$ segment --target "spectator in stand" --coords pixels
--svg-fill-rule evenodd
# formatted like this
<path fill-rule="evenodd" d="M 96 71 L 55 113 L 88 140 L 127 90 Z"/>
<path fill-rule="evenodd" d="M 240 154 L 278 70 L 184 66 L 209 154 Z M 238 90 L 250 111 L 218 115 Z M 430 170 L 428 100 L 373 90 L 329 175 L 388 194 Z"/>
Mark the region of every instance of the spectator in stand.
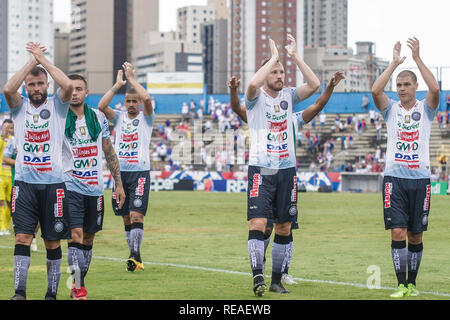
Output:
<path fill-rule="evenodd" d="M 448 112 L 450 108 L 450 96 L 447 92 L 446 97 L 446 111 Z"/>
<path fill-rule="evenodd" d="M 347 119 L 345 127 L 347 131 L 351 131 L 352 129 L 352 124 L 353 118 L 350 114 L 347 118 Z"/>
<path fill-rule="evenodd" d="M 325 112 L 323 111 L 321 111 L 319 115 L 320 126 L 320 130 L 321 130 L 325 127 L 326 117 L 327 117 Z"/>
<path fill-rule="evenodd" d="M 339 132 L 340 125 L 341 121 L 340 120 L 340 116 L 337 114 L 335 118 L 335 131 L 338 132 Z"/>
<path fill-rule="evenodd" d="M 442 129 L 443 117 L 442 115 L 441 112 L 438 112 L 437 115 L 437 121 L 440 129 L 441 127 Z"/>
<path fill-rule="evenodd" d="M 297 141 L 298 147 L 302 147 L 303 133 L 302 129 L 300 129 L 297 134 Z"/>
<path fill-rule="evenodd" d="M 448 126 L 450 121 L 450 112 L 446 112 L 446 126 Z"/>
<path fill-rule="evenodd" d="M 181 110 L 182 118 L 184 120 L 188 119 L 189 117 L 189 108 L 187 104 L 185 103 L 187 102 L 183 102 Z"/>
<path fill-rule="evenodd" d="M 370 109 L 369 112 L 369 117 L 372 128 L 376 127 L 375 126 L 375 115 L 376 113 L 374 109 Z"/>
<path fill-rule="evenodd" d="M 366 95 L 365 94 L 362 98 L 362 103 L 361 107 L 363 108 L 364 112 L 367 112 L 367 109 L 369 105 L 370 101 L 369 97 Z"/>
<path fill-rule="evenodd" d="M 202 124 L 203 120 L 204 107 L 200 106 L 197 110 L 197 117 L 200 121 Z"/>
<path fill-rule="evenodd" d="M 190 102 L 189 109 L 190 123 L 193 127 L 194 124 L 194 121 L 196 113 L 196 105 L 194 101 L 192 99 Z"/>
<path fill-rule="evenodd" d="M 382 123 L 381 120 L 379 118 L 377 118 L 375 126 L 376 128 L 376 139 L 378 142 L 382 139 L 381 138 Z"/>
<path fill-rule="evenodd" d="M 173 129 L 172 129 L 170 120 L 168 119 L 167 121 L 166 119 L 164 131 L 166 135 L 166 139 L 169 141 L 173 140 L 172 139 L 172 135 Z"/>
<path fill-rule="evenodd" d="M 353 135 L 350 133 L 348 136 L 348 140 L 347 138 L 348 144 L 348 148 L 351 149 L 353 148 Z"/>

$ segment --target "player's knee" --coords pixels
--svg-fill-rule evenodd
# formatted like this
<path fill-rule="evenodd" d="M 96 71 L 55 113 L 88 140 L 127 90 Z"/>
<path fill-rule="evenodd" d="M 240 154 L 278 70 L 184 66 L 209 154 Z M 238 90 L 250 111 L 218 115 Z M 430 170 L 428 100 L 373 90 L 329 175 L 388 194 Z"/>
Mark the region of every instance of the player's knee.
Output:
<path fill-rule="evenodd" d="M 18 245 L 30 246 L 33 239 L 33 235 L 25 234 L 16 234 L 15 239 L 15 244 Z"/>
<path fill-rule="evenodd" d="M 125 225 L 129 225 L 131 224 L 131 220 L 130 215 L 125 215 L 124 217 L 123 215 L 123 220 Z"/>
<path fill-rule="evenodd" d="M 277 235 L 284 236 L 289 236 L 291 233 L 291 224 L 290 222 L 286 222 L 288 223 L 278 224 L 275 227 L 275 232 Z"/>
<path fill-rule="evenodd" d="M 71 240 L 68 242 L 71 242 L 82 243 L 83 239 L 83 232 L 81 228 L 75 228 L 71 230 Z"/>
<path fill-rule="evenodd" d="M 143 223 L 144 221 L 144 215 L 140 213 L 136 212 L 131 212 L 130 214 L 130 218 L 131 224 L 136 223 Z"/>
<path fill-rule="evenodd" d="M 267 238 L 271 236 L 273 229 L 273 227 L 267 227 L 267 225 L 264 232 L 264 236 Z"/>
<path fill-rule="evenodd" d="M 397 241 L 402 241 L 406 240 L 407 230 L 402 228 L 396 228 L 391 230 L 391 234 L 392 240 Z"/>
<path fill-rule="evenodd" d="M 88 233 L 84 233 L 83 236 L 83 245 L 88 246 L 92 246 L 94 241 L 95 235 L 95 234 Z"/>
<path fill-rule="evenodd" d="M 264 233 L 266 228 L 266 223 L 267 223 L 266 219 L 262 218 L 254 218 L 249 221 L 249 230 L 253 230 L 260 231 Z"/>

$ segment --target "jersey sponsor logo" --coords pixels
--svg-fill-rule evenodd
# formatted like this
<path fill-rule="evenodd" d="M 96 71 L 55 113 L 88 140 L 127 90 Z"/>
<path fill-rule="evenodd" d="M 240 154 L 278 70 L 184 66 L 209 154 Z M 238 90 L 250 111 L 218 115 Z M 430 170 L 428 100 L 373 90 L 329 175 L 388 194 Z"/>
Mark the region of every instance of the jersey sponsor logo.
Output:
<path fill-rule="evenodd" d="M 82 136 L 86 136 L 87 134 L 87 127 L 83 126 L 81 126 L 80 128 L 79 126 L 80 133 Z"/>
<path fill-rule="evenodd" d="M 396 146 L 398 150 L 408 152 L 417 151 L 419 147 L 419 144 L 416 142 L 411 143 L 401 142 L 397 142 Z"/>
<path fill-rule="evenodd" d="M 89 146 L 87 147 L 81 147 L 72 149 L 73 154 L 76 159 L 81 158 L 91 157 L 95 157 L 98 156 L 98 147 L 96 146 Z"/>
<path fill-rule="evenodd" d="M 37 154 L 46 153 L 50 151 L 50 145 L 48 144 L 40 144 L 24 143 L 23 148 L 24 151 Z"/>
<path fill-rule="evenodd" d="M 411 125 L 405 125 L 404 123 L 400 122 L 397 123 L 397 124 L 399 128 L 400 128 L 404 130 L 410 131 L 411 130 L 415 130 L 419 129 L 420 125 L 420 123 L 416 123 Z"/>
<path fill-rule="evenodd" d="M 287 120 L 282 121 L 284 122 L 269 122 L 269 130 L 274 133 L 282 132 L 287 130 Z"/>
<path fill-rule="evenodd" d="M 272 142 L 276 142 L 280 143 L 286 141 L 288 138 L 288 134 L 287 132 L 277 133 L 270 133 L 269 131 L 267 138 L 268 140 Z"/>
<path fill-rule="evenodd" d="M 62 217 L 63 215 L 63 199 L 65 198 L 64 189 L 57 189 L 56 192 L 56 200 L 57 200 L 55 204 L 55 212 L 54 210 L 55 217 Z"/>
<path fill-rule="evenodd" d="M 51 165 L 51 158 L 50 156 L 38 157 L 33 157 L 25 155 L 24 158 L 24 163 L 28 165 L 38 166 Z"/>
<path fill-rule="evenodd" d="M 419 130 L 411 132 L 399 131 L 398 134 L 398 139 L 402 141 L 411 142 L 419 140 Z"/>
<path fill-rule="evenodd" d="M 36 125 L 32 123 L 30 123 L 27 119 L 25 122 L 25 127 L 34 130 L 40 130 L 45 129 L 49 127 L 49 122 L 45 122 L 45 123 L 40 125 Z"/>
<path fill-rule="evenodd" d="M 251 190 L 250 191 L 250 198 L 258 197 L 259 195 L 259 190 L 260 186 L 262 183 L 262 177 L 260 174 L 256 173 L 253 177 L 253 186 Z"/>
<path fill-rule="evenodd" d="M 25 132 L 25 141 L 35 143 L 42 143 L 46 142 L 50 140 L 50 131 L 48 130 L 40 132 L 26 131 Z"/>
<path fill-rule="evenodd" d="M 103 197 L 101 196 L 97 198 L 97 211 L 101 211 L 103 207 Z"/>
<path fill-rule="evenodd" d="M 296 202 L 297 200 L 297 176 L 293 177 L 293 188 L 291 194 L 291 202 Z"/>
<path fill-rule="evenodd" d="M 74 168 L 78 169 L 87 168 L 91 168 L 97 166 L 98 162 L 97 159 L 93 158 L 89 159 L 74 160 Z"/>
<path fill-rule="evenodd" d="M 267 151 L 270 153 L 284 153 L 288 151 L 288 145 L 287 143 L 285 144 L 277 145 L 267 144 Z"/>
<path fill-rule="evenodd" d="M 391 206 L 391 201 L 392 187 L 392 183 L 390 182 L 386 182 L 384 188 L 384 208 L 390 208 Z"/>
<path fill-rule="evenodd" d="M 409 115 L 405 115 L 405 121 L 404 119 L 405 123 L 409 124 L 411 121 L 411 116 Z"/>
<path fill-rule="evenodd" d="M 266 112 L 266 117 L 268 120 L 279 121 L 287 119 L 287 113 L 285 113 L 281 115 L 271 114 L 270 112 Z"/>
<path fill-rule="evenodd" d="M 426 196 L 425 196 L 423 209 L 425 212 L 429 211 L 430 205 L 431 189 L 431 185 L 427 185 L 426 188 Z"/>
<path fill-rule="evenodd" d="M 136 189 L 136 196 L 143 196 L 144 194 L 144 187 L 146 182 L 146 178 L 139 178 L 138 181 L 138 185 Z"/>
<path fill-rule="evenodd" d="M 138 141 L 139 137 L 138 139 L 138 132 L 137 132 L 133 134 L 123 134 L 122 132 L 121 141 L 124 142 L 131 142 Z"/>
<path fill-rule="evenodd" d="M 13 213 L 15 212 L 15 208 L 16 200 L 19 194 L 19 190 L 20 190 L 18 186 L 14 186 L 12 190 L 11 207 L 11 212 Z"/>
<path fill-rule="evenodd" d="M 83 171 L 85 172 L 73 170 L 72 172 L 72 176 L 80 180 L 81 183 L 91 185 L 97 185 L 99 184 L 98 179 L 98 171 Z"/>
<path fill-rule="evenodd" d="M 138 148 L 138 144 L 137 142 L 127 143 L 121 143 L 123 142 L 119 143 L 119 149 L 124 150 L 133 150 Z"/>
<path fill-rule="evenodd" d="M 401 162 L 412 163 L 419 163 L 419 155 L 417 154 L 409 155 L 405 155 L 401 153 L 396 153 L 395 156 L 395 161 Z"/>
<path fill-rule="evenodd" d="M 126 160 L 128 164 L 129 163 L 138 163 L 138 152 L 134 151 L 135 152 L 119 151 L 118 154 L 118 158 L 121 160 Z"/>

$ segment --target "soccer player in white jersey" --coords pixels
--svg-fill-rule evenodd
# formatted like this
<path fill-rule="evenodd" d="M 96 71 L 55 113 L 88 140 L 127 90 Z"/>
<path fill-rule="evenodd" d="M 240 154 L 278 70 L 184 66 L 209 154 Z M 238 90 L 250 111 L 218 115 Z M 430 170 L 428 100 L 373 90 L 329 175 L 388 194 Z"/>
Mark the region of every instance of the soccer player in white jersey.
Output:
<path fill-rule="evenodd" d="M 114 123 L 115 137 L 115 149 L 119 159 L 122 181 L 126 197 L 123 209 L 118 209 L 115 188 L 113 192 L 112 204 L 115 215 L 123 217 L 127 242 L 130 250 L 127 266 L 127 271 L 143 270 L 144 266 L 140 253 L 144 230 L 143 225 L 148 205 L 150 186 L 150 143 L 154 121 L 154 116 L 151 98 L 143 87 L 136 81 L 134 68 L 130 63 L 125 62 L 122 70 L 118 71 L 116 83 L 103 97 L 99 103 L 98 108 Z M 116 92 L 127 82 L 131 85 L 127 89 L 124 101 L 127 112 L 114 111 L 109 105 Z M 124 71 L 127 81 L 123 80 Z M 142 112 L 139 108 L 143 105 Z"/>
<path fill-rule="evenodd" d="M 294 116 L 293 108 L 297 103 L 311 96 L 320 86 L 319 80 L 299 56 L 297 51 L 296 42 L 293 36 L 288 33 L 286 50 L 288 55 L 292 58 L 304 76 L 306 83 L 296 88 L 284 88 L 285 75 L 283 66 L 279 61 L 279 53 L 274 41 L 269 39 L 271 57 L 256 73 L 250 81 L 245 94 L 245 102 L 250 138 L 250 147 L 248 177 L 248 198 L 247 217 L 249 224 L 248 249 L 254 281 L 253 292 L 258 296 L 262 296 L 266 289 L 262 272 L 264 249 L 264 233 L 268 218 L 272 218 L 273 202 L 277 204 L 277 209 L 273 216 L 275 234 L 272 250 L 272 279 L 269 291 L 281 293 L 289 292 L 281 285 L 282 272 L 288 257 L 291 235 L 291 224 L 297 218 L 297 190 L 296 161 L 293 120 Z M 303 118 L 299 117 L 299 121 L 303 122 Z"/>
<path fill-rule="evenodd" d="M 63 161 L 67 171 L 65 172 L 67 193 L 67 199 L 70 215 L 71 238 L 68 242 L 68 263 L 74 280 L 70 296 L 75 300 L 87 300 L 87 291 L 85 285 L 85 279 L 90 265 L 95 234 L 102 229 L 104 214 L 103 152 L 108 167 L 114 179 L 116 187 L 116 196 L 119 208 L 121 208 L 125 199 L 125 195 L 123 190 L 118 159 L 111 141 L 108 123 L 104 116 L 97 110 L 93 109 L 86 104 L 85 100 L 88 95 L 87 81 L 80 75 L 72 74 L 68 76 L 72 81 L 74 89 L 70 106 L 66 121 L 65 134 L 66 143 L 70 150 L 64 153 Z"/>
<path fill-rule="evenodd" d="M 391 230 L 391 250 L 394 267 L 398 282 L 398 288 L 390 297 L 399 298 L 405 296 L 417 296 L 416 279 L 423 251 L 422 233 L 427 230 L 431 193 L 430 176 L 429 141 L 432 122 L 436 115 L 440 99 L 440 89 L 433 75 L 423 62 L 420 56 L 420 47 L 418 38 L 409 38 L 407 44 L 412 52 L 412 56 L 428 88 L 426 99 L 419 101 L 416 97 L 416 92 L 418 87 L 417 78 L 413 72 L 406 70 L 399 73 L 396 79 L 397 92 L 400 102 L 389 99 L 385 93 L 384 89 L 396 68 L 403 63 L 406 58 L 401 56 L 401 43 L 397 42 L 394 47 L 392 61 L 388 67 L 380 76 L 373 85 L 372 94 L 375 104 L 385 119 L 388 137 L 384 177 L 383 200 L 385 230 Z"/>
<path fill-rule="evenodd" d="M 344 73 L 340 71 L 335 72 L 323 93 L 318 98 L 314 103 L 302 111 L 294 114 L 293 123 L 295 127 L 294 134 L 292 137 L 295 145 L 295 134 L 297 131 L 299 126 L 309 123 L 317 114 L 321 112 L 329 100 L 332 94 L 334 89 L 342 79 L 345 79 Z M 244 122 L 247 122 L 246 106 L 241 105 L 238 94 L 238 89 L 240 81 L 233 77 L 226 83 L 230 89 L 230 103 L 232 110 L 238 114 Z M 293 242 L 292 230 L 289 236 L 289 246 L 287 252 L 288 253 L 282 272 L 281 282 L 287 284 L 296 284 L 296 283 L 289 274 L 288 270 L 292 256 Z M 273 228 L 273 218 L 269 217 L 267 220 L 264 232 L 264 246 L 263 267 L 265 263 L 265 253 L 268 246 Z M 296 216 L 292 222 L 291 229 L 294 229 L 298 228 L 298 222 Z M 276 198 L 272 205 L 274 209 L 273 215 L 277 215 L 276 209 L 277 207 Z"/>
<path fill-rule="evenodd" d="M 30 247 L 36 227 L 39 221 L 47 253 L 48 288 L 45 299 L 52 300 L 56 299 L 57 291 L 61 274 L 62 251 L 60 245 L 60 240 L 70 238 L 70 232 L 66 200 L 66 191 L 63 172 L 62 155 L 65 119 L 68 111 L 73 89 L 71 81 L 63 72 L 48 61 L 44 54 L 46 48 L 37 43 L 29 42 L 26 47 L 31 56 L 28 62 L 15 74 L 9 79 L 4 88 L 4 94 L 13 116 L 18 152 L 16 161 L 15 184 L 12 192 L 11 209 L 15 234 L 14 267 L 14 284 L 15 294 L 11 299 L 18 300 L 26 299 L 26 284 L 28 271 L 30 263 Z M 47 91 L 49 87 L 47 71 L 59 87 L 54 96 L 48 97 Z M 24 81 L 28 98 L 21 96 L 18 91 Z"/>

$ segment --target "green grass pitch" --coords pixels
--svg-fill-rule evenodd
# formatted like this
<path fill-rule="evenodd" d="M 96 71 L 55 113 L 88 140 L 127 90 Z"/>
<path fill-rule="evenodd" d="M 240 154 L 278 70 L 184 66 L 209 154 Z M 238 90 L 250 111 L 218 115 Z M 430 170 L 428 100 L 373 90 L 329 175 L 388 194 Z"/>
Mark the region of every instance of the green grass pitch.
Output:
<path fill-rule="evenodd" d="M 111 194 L 108 190 L 105 195 L 106 210 L 103 229 L 96 237 L 91 266 L 85 282 L 90 300 L 311 300 L 331 299 L 336 300 L 353 300 L 390 299 L 389 295 L 397 285 L 390 253 L 390 232 L 384 230 L 381 194 L 325 193 L 299 193 L 299 217 L 300 229 L 294 231 L 294 251 L 289 273 L 298 280 L 299 284 L 286 286 L 291 294 L 281 295 L 267 291 L 263 298 L 254 297 L 252 290 L 252 281 L 247 249 L 248 228 L 246 218 L 246 193 L 161 192 L 151 192 L 148 212 L 144 224 L 145 231 L 142 252 L 146 270 L 133 273 L 127 272 L 125 262 L 128 255 L 122 219 L 113 215 L 111 207 Z M 424 235 L 424 253 L 416 285 L 421 292 L 420 297 L 407 299 L 450 299 L 449 201 L 447 196 L 432 196 L 429 229 Z M 32 252 L 32 256 L 27 285 L 27 298 L 33 300 L 43 300 L 47 285 L 44 244 L 38 236 L 38 252 Z M 9 299 L 13 294 L 13 254 L 14 240 L 12 235 L 0 237 L 0 300 Z M 59 300 L 69 299 L 70 276 L 67 272 L 67 244 L 65 240 L 62 244 L 63 254 L 63 270 L 58 295 Z M 271 273 L 271 244 L 267 254 L 267 275 Z M 373 280 L 377 275 L 380 280 L 378 289 L 368 289 L 367 284 L 376 284 Z"/>

